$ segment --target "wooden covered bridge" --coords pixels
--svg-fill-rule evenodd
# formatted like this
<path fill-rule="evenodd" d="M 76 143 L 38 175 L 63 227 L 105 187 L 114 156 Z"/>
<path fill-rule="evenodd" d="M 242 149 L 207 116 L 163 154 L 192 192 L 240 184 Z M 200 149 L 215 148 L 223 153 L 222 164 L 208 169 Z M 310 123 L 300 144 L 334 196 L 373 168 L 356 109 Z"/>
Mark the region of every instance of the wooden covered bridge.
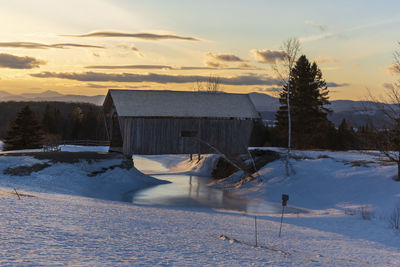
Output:
<path fill-rule="evenodd" d="M 212 93 L 206 92 L 135 90 L 109 90 L 103 105 L 106 122 L 107 131 L 111 140 L 110 151 L 117 151 L 129 156 L 136 154 L 197 154 L 216 153 L 215 148 L 226 154 L 233 154 L 246 153 L 254 122 L 261 118 L 247 94 Z"/>

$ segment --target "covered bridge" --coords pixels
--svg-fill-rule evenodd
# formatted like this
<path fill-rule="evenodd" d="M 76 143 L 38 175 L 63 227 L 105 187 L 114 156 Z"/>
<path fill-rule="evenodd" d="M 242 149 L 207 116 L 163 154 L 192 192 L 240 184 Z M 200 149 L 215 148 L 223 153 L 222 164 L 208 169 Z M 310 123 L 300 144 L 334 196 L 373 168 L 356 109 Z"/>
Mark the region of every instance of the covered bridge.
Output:
<path fill-rule="evenodd" d="M 107 130 L 111 141 L 110 150 L 121 152 L 128 156 L 135 154 L 203 154 L 216 152 L 213 147 L 226 154 L 246 153 L 254 121 L 260 119 L 260 117 L 248 95 L 244 94 L 214 93 L 205 92 L 136 90 L 109 90 L 103 105 Z"/>

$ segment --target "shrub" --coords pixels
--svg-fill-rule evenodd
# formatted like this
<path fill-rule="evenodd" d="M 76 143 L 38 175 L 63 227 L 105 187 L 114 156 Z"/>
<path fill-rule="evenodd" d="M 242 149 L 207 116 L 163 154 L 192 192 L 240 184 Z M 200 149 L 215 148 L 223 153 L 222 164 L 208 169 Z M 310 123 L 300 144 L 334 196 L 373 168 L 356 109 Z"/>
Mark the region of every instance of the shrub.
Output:
<path fill-rule="evenodd" d="M 394 209 L 390 217 L 389 216 L 389 221 L 391 228 L 395 230 L 399 230 L 400 226 L 400 204 L 398 204 Z"/>

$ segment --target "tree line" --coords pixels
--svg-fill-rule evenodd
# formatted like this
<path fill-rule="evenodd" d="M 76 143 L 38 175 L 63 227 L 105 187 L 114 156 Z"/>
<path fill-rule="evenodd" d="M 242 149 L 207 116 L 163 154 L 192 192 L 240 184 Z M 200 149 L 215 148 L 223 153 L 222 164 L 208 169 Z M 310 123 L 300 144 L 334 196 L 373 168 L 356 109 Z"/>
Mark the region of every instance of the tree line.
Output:
<path fill-rule="evenodd" d="M 100 140 L 107 140 L 104 124 L 104 118 L 102 112 L 102 107 L 91 104 L 83 103 L 45 102 L 4 102 L 0 104 L 0 122 L 0 136 L 5 142 L 4 150 L 9 150 L 31 148 L 39 148 L 45 143 L 63 140 L 77 140 L 81 139 Z M 14 116 L 10 115 L 14 112 Z"/>
<path fill-rule="evenodd" d="M 275 116 L 276 120 L 276 125 L 272 127 L 265 126 L 260 120 L 255 126 L 251 141 L 251 146 L 272 146 L 287 147 L 288 143 L 289 128 L 288 121 L 288 114 L 291 114 L 291 147 L 295 149 L 325 149 L 336 150 L 365 149 L 375 149 L 379 150 L 379 144 L 376 140 L 382 140 L 382 136 L 387 132 L 381 129 L 377 129 L 371 123 L 363 125 L 351 125 L 344 118 L 337 128 L 328 118 L 328 114 L 332 112 L 329 108 L 329 91 L 326 83 L 318 66 L 315 62 L 310 62 L 305 55 L 301 55 L 294 64 L 290 74 L 289 80 L 284 83 L 279 96 L 280 106 Z M 290 98 L 290 113 L 288 113 L 288 98 Z"/>

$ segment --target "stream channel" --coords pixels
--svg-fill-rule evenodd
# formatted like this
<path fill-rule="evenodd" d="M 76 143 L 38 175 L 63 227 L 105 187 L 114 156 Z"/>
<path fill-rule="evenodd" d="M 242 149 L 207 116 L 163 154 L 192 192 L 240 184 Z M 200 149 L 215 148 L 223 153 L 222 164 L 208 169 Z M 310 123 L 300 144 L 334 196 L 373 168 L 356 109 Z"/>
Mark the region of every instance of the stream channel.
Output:
<path fill-rule="evenodd" d="M 169 169 L 165 167 L 158 161 L 148 157 L 134 156 L 134 163 L 136 168 L 142 172 L 158 179 L 169 181 L 172 183 L 158 185 L 145 189 L 137 191 L 132 195 L 132 203 L 136 204 L 147 205 L 193 208 L 206 208 L 255 213 L 277 213 L 281 212 L 281 208 L 280 203 L 270 203 L 260 200 L 254 200 L 235 197 L 231 192 L 208 186 L 215 180 L 214 178 L 197 176 L 184 173 L 183 174 L 169 173 Z"/>

